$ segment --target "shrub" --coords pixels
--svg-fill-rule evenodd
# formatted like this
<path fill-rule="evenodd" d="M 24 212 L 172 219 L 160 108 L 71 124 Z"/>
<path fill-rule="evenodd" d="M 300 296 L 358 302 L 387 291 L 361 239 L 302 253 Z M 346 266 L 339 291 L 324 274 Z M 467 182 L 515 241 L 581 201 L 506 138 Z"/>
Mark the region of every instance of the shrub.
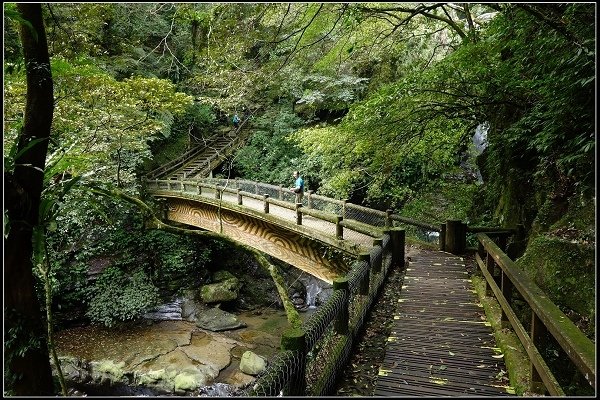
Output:
<path fill-rule="evenodd" d="M 119 322 L 138 318 L 145 312 L 159 304 L 159 290 L 151 283 L 149 279 L 142 271 L 138 271 L 129 276 L 118 268 L 108 266 L 89 291 L 89 305 L 86 315 L 95 323 L 101 323 L 108 327 L 112 327 Z"/>

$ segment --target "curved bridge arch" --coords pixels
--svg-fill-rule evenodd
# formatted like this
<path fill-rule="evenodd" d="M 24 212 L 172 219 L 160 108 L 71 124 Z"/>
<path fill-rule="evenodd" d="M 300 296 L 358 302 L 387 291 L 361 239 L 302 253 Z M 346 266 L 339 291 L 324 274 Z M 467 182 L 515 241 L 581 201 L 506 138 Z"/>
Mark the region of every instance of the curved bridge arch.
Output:
<path fill-rule="evenodd" d="M 347 260 L 348 255 L 354 259 L 361 249 L 357 246 L 348 246 L 341 242 L 326 237 L 306 228 L 251 209 L 226 202 L 182 194 L 164 193 L 154 193 L 155 196 L 165 198 L 167 202 L 166 219 L 223 234 L 235 240 L 292 265 L 328 283 L 332 283 L 334 279 L 349 272 L 351 260 Z"/>

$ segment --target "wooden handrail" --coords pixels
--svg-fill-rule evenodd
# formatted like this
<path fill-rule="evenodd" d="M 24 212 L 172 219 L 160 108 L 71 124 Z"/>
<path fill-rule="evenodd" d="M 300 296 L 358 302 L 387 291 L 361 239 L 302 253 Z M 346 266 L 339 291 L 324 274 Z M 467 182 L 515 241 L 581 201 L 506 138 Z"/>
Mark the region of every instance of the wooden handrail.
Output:
<path fill-rule="evenodd" d="M 504 298 L 505 289 L 499 288 L 490 272 L 491 268 L 485 265 L 483 258 L 495 263 L 501 270 L 503 286 L 506 277 L 510 283 L 521 295 L 530 307 L 532 312 L 541 322 L 569 357 L 573 363 L 582 373 L 591 386 L 595 388 L 595 345 L 547 296 L 532 280 L 528 278 L 508 256 L 484 233 L 478 233 L 476 236 L 487 256 L 477 254 L 477 261 L 488 282 L 513 328 L 521 340 L 531 360 L 551 395 L 565 395 L 552 374 L 546 367 L 536 347 L 535 341 L 524 333 L 524 329 L 516 317 L 510 317 L 515 314 L 510 305 L 510 299 Z"/>
<path fill-rule="evenodd" d="M 391 217 L 392 219 L 406 224 L 415 226 L 430 230 L 431 231 L 440 232 L 441 230 L 439 224 L 438 226 L 418 221 L 405 217 L 401 216 L 397 214 L 392 214 Z"/>

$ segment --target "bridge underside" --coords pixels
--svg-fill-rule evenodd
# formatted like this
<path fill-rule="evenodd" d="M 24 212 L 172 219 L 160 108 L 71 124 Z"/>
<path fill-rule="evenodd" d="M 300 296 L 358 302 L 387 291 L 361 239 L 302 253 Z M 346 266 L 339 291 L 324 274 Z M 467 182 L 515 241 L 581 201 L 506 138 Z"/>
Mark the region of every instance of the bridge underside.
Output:
<path fill-rule="evenodd" d="M 223 208 L 220 209 L 215 205 L 176 198 L 167 198 L 168 208 L 167 219 L 225 235 L 238 242 L 249 246 L 294 266 L 328 283 L 332 283 L 334 278 L 345 275 L 349 271 L 349 267 L 341 258 L 337 259 L 325 258 L 327 254 L 331 255 L 324 244 L 308 237 L 281 227 L 267 221 Z"/>

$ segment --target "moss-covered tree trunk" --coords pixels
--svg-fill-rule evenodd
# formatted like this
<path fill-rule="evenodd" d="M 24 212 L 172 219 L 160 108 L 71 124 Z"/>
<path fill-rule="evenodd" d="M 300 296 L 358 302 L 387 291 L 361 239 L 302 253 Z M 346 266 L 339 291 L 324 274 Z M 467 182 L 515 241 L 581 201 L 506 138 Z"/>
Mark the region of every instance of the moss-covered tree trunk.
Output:
<path fill-rule="evenodd" d="M 5 212 L 8 217 L 9 232 L 4 241 L 4 325 L 5 389 L 8 393 L 20 396 L 54 395 L 49 355 L 46 343 L 45 329 L 39 302 L 35 292 L 32 268 L 32 239 L 33 227 L 37 225 L 43 181 L 43 174 L 53 113 L 53 87 L 45 29 L 43 24 L 41 4 L 20 3 L 16 6 L 27 24 L 21 24 L 20 34 L 26 68 L 27 86 L 26 106 L 23 125 L 19 138 L 17 153 L 24 150 L 16 159 L 14 173 L 5 172 Z M 33 139 L 41 139 L 32 146 L 27 149 Z"/>

